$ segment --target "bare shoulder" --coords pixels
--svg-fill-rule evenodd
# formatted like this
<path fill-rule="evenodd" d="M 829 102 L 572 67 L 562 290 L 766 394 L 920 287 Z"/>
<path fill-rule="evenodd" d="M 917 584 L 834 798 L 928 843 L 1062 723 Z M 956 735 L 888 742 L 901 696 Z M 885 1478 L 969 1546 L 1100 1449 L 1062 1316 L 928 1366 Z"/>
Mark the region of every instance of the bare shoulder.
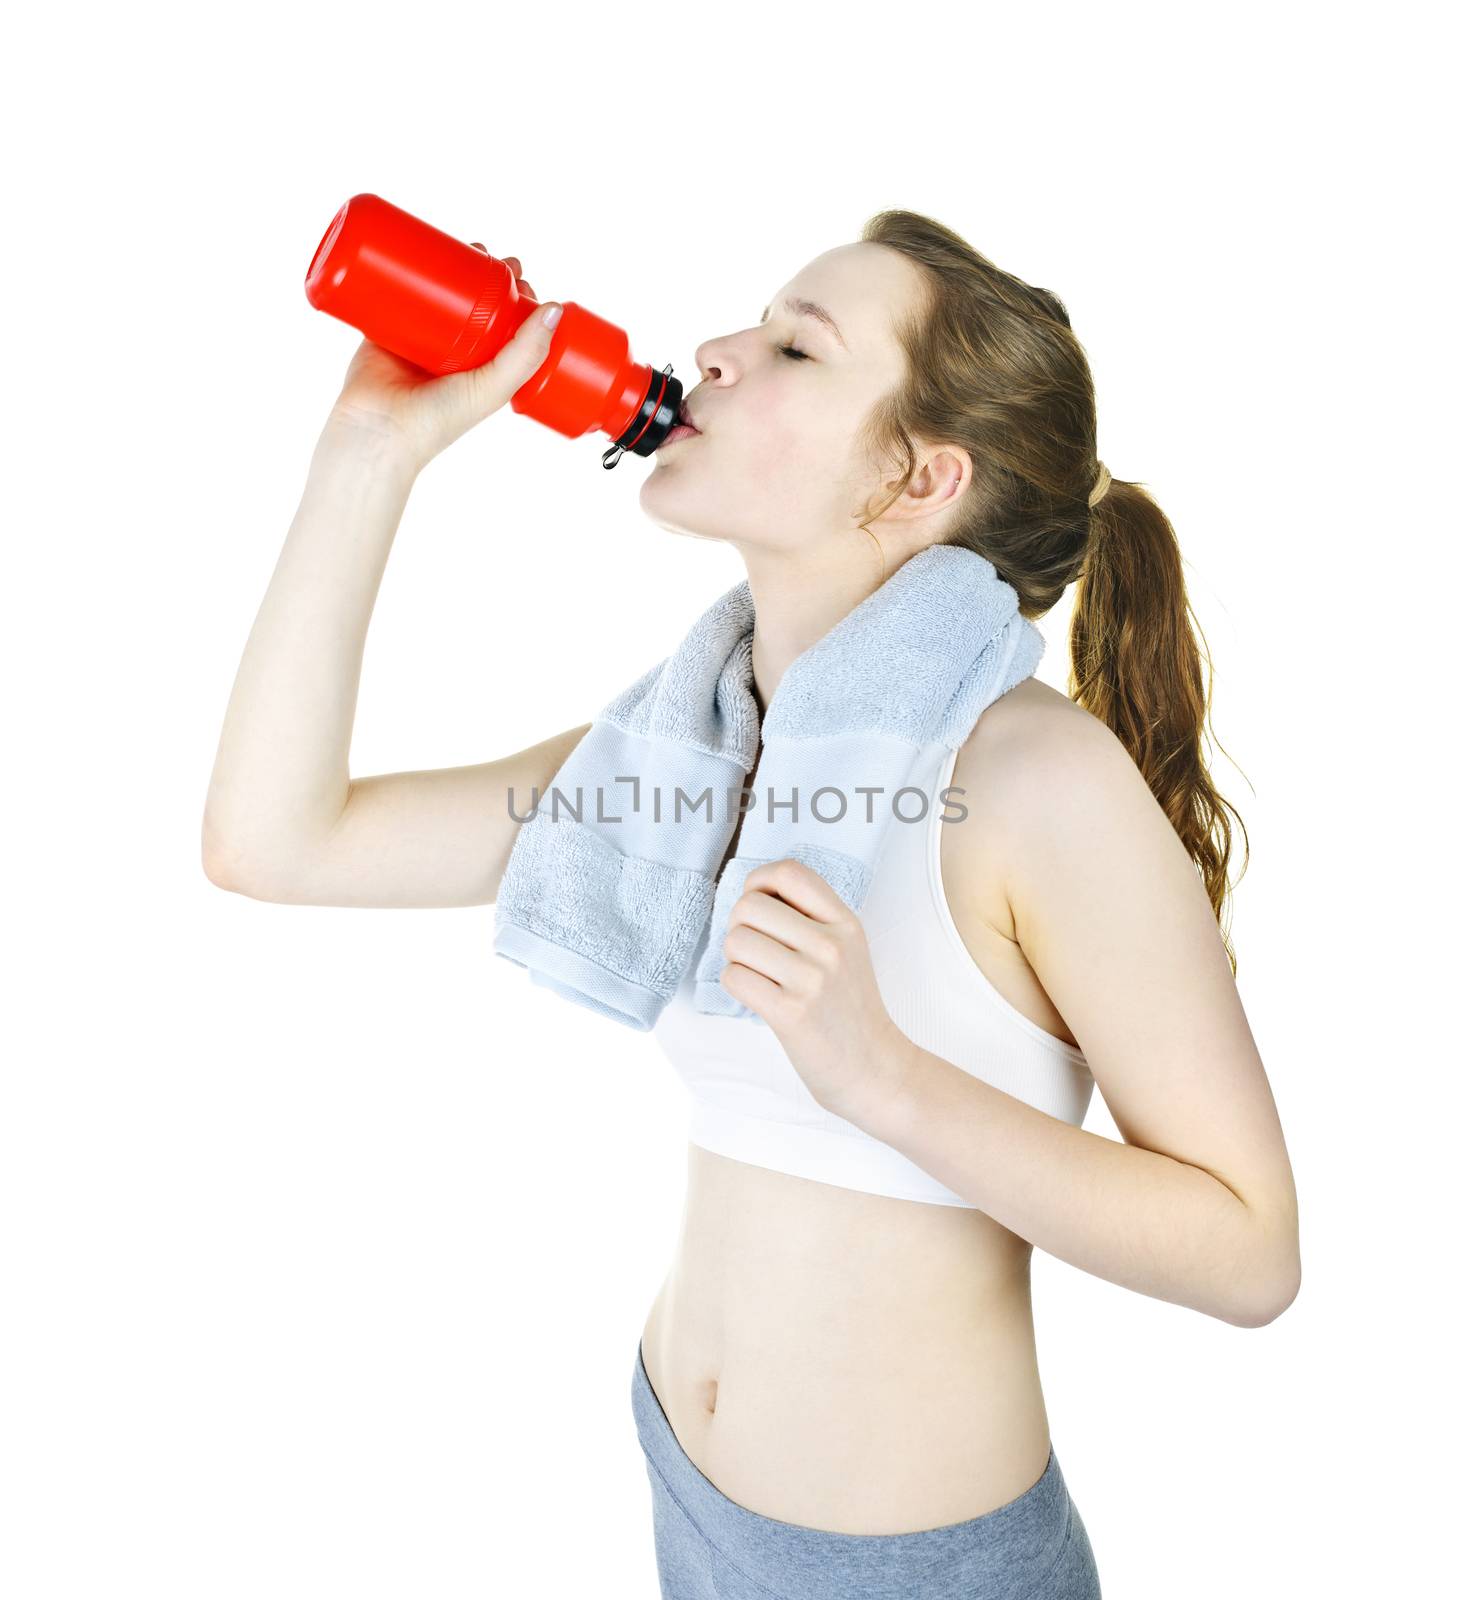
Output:
<path fill-rule="evenodd" d="M 962 783 L 992 821 L 1003 815 L 1016 824 L 1029 814 L 1036 792 L 1052 793 L 1059 785 L 1131 782 L 1150 793 L 1128 752 L 1106 724 L 1062 693 L 1031 676 L 991 704 L 979 718 L 956 759 L 953 782 Z"/>
<path fill-rule="evenodd" d="M 1156 970 L 1160 929 L 1172 959 L 1183 948 L 1200 951 L 1199 964 L 1224 960 L 1210 906 L 1186 851 L 1129 753 L 1109 727 L 1062 693 L 1030 678 L 987 707 L 958 753 L 945 802 L 961 819 L 942 829 L 941 872 L 954 921 L 975 962 L 1004 997 L 1041 1027 L 1082 1049 L 1088 1058 L 1109 1038 L 1095 1011 L 1140 971 Z M 1103 966 L 1101 951 L 1112 964 L 1107 988 L 1095 999 L 1092 975 Z"/>
<path fill-rule="evenodd" d="M 1032 675 L 995 701 L 980 716 L 967 741 L 968 747 L 1042 736 L 1062 736 L 1062 730 L 1073 730 L 1077 734 L 1089 724 L 1104 728 L 1095 717 L 1067 696 Z"/>
<path fill-rule="evenodd" d="M 1057 830 L 1082 833 L 1096 849 L 1113 842 L 1116 828 L 1171 829 L 1128 751 L 1106 724 L 1062 693 L 1031 676 L 985 709 L 957 756 L 951 780 L 973 826 L 955 828 L 954 847 L 943 856 L 970 904 L 982 906 L 988 922 L 1013 937 L 1010 876 L 1018 864 L 1043 858 L 1042 842 Z"/>

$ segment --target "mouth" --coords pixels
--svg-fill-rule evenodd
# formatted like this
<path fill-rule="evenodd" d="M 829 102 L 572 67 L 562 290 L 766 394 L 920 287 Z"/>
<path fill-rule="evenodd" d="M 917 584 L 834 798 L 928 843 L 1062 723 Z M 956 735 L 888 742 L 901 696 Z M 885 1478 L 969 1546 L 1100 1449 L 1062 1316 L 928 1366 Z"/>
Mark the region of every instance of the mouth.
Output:
<path fill-rule="evenodd" d="M 701 431 L 694 422 L 685 400 L 679 407 L 677 424 L 667 433 L 658 448 L 660 449 L 670 444 L 698 435 Z"/>

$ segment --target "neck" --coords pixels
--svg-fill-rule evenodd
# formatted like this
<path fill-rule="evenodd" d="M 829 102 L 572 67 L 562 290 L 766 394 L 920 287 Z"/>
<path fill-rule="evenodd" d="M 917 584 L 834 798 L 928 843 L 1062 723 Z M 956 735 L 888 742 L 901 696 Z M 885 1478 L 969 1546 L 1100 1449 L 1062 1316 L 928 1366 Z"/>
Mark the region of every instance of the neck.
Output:
<path fill-rule="evenodd" d="M 745 552 L 748 581 L 756 612 L 752 643 L 753 693 L 763 716 L 784 673 L 793 661 L 878 588 L 883 580 L 875 550 L 862 535 L 864 550 L 853 556 L 850 549 L 822 561 L 802 552 L 799 556 L 763 551 Z M 889 559 L 887 577 L 895 570 Z"/>

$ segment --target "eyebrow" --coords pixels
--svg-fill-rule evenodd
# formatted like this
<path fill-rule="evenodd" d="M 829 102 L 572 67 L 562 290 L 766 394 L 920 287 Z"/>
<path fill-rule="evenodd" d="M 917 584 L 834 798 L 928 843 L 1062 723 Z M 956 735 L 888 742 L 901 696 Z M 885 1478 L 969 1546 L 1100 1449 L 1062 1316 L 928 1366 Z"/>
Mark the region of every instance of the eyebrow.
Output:
<path fill-rule="evenodd" d="M 812 317 L 824 324 L 834 335 L 844 348 L 849 348 L 835 320 L 825 308 L 807 299 L 793 297 L 785 299 L 784 306 L 797 315 Z M 766 306 L 760 320 L 761 324 L 767 321 L 771 307 Z"/>

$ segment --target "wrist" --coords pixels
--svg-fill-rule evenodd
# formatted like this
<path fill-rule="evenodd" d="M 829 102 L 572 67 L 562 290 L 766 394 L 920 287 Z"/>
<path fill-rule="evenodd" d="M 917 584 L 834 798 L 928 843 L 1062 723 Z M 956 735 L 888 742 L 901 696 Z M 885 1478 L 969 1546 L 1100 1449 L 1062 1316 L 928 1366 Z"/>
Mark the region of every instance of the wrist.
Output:
<path fill-rule="evenodd" d="M 332 409 L 322 430 L 318 448 L 351 456 L 365 466 L 414 479 L 426 464 L 412 448 L 402 432 L 385 419 L 378 419 L 359 413 Z"/>
<path fill-rule="evenodd" d="M 919 1074 L 920 1047 L 893 1022 L 870 1055 L 870 1069 L 863 1073 L 852 1087 L 852 1097 L 849 1106 L 834 1108 L 836 1113 L 876 1138 L 889 1142 L 909 1117 L 914 1086 Z"/>

